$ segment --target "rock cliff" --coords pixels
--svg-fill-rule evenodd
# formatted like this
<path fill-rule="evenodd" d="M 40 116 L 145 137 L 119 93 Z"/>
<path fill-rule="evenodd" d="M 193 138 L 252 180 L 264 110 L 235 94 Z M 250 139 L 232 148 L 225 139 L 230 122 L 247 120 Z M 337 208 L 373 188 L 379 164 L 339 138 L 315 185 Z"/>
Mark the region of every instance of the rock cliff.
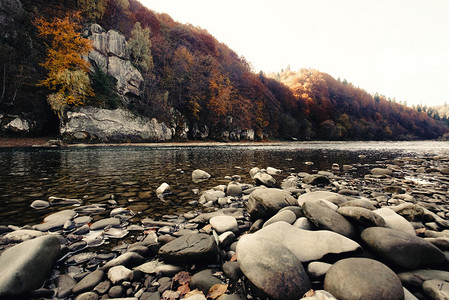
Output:
<path fill-rule="evenodd" d="M 63 137 L 68 141 L 81 142 L 88 142 L 92 141 L 105 142 L 138 141 L 146 142 L 159 141 L 166 141 L 171 139 L 173 134 L 171 129 L 167 127 L 164 123 L 160 123 L 156 120 L 138 116 L 127 110 L 123 109 L 110 110 L 86 106 L 74 109 L 71 111 L 67 112 L 67 118 L 61 123 L 60 132 Z"/>
<path fill-rule="evenodd" d="M 112 76 L 117 80 L 117 91 L 124 96 L 128 95 L 139 96 L 140 94 L 140 87 L 144 80 L 142 75 L 137 68 L 133 66 L 129 59 L 129 54 L 127 48 L 127 43 L 124 36 L 115 30 L 110 30 L 106 32 L 104 30 L 99 24 L 92 24 L 85 34 L 86 34 L 89 39 L 93 41 L 93 45 L 95 49 L 88 54 L 88 59 L 92 66 L 100 68 L 103 72 Z"/>

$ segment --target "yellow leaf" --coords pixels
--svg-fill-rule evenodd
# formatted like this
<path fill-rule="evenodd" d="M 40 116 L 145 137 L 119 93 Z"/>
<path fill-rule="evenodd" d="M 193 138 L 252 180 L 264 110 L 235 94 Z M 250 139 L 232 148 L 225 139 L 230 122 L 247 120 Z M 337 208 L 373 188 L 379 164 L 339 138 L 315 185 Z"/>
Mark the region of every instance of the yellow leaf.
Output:
<path fill-rule="evenodd" d="M 228 285 L 222 284 L 215 284 L 210 288 L 208 293 L 207 298 L 216 299 L 222 295 L 227 291 Z"/>

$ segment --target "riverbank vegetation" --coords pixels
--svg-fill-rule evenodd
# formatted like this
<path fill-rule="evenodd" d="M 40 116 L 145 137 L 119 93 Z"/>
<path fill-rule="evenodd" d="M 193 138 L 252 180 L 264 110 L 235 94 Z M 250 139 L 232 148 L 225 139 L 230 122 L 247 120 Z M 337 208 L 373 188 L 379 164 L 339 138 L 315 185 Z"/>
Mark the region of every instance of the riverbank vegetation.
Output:
<path fill-rule="evenodd" d="M 52 114 L 46 99 L 54 99 L 48 86 L 39 85 L 51 72 L 45 65 L 47 47 L 33 24 L 34 20 L 44 18 L 50 24 L 59 22 L 69 13 L 80 11 L 82 18 L 77 24 L 85 27 L 96 22 L 106 30 L 114 29 L 124 35 L 128 43 L 129 57 L 144 78 L 139 95 L 121 95 L 112 88 L 115 83 L 96 66 L 91 67 L 90 75 L 94 93 L 87 93 L 83 104 L 111 108 L 122 106 L 146 117 L 155 118 L 168 124 L 175 122 L 189 126 L 207 127 L 211 138 L 222 136 L 222 131 L 245 130 L 254 129 L 256 139 L 273 138 L 307 140 L 315 139 L 332 140 L 381 140 L 436 139 L 449 131 L 448 126 L 425 113 L 396 102 L 382 95 L 372 95 L 345 80 L 334 79 L 328 74 L 312 69 L 293 71 L 288 69 L 276 74 L 255 73 L 247 61 L 202 28 L 176 22 L 169 15 L 155 13 L 135 0 L 53 1 L 7 0 L 17 7 L 6 5 L 2 14 L 9 13 L 10 25 L 1 35 L 2 69 L 0 76 L 2 84 L 2 93 L 0 103 L 0 113 L 26 116 L 40 123 L 38 134 L 58 131 L 58 119 Z"/>

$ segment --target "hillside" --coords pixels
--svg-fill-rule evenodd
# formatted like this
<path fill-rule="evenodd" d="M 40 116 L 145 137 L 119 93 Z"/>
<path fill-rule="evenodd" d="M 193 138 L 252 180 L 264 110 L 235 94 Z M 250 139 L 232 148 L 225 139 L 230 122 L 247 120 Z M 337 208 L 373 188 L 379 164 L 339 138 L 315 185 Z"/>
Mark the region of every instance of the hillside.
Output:
<path fill-rule="evenodd" d="M 116 78 L 102 72 L 97 60 L 90 60 L 92 66 L 89 74 L 95 96 L 87 97 L 83 104 L 108 109 L 123 108 L 148 118 L 154 118 L 170 127 L 174 134 L 174 138 L 236 140 L 245 138 L 243 132 L 252 132 L 256 139 L 272 138 L 293 139 L 320 139 L 333 140 L 356 139 L 368 140 L 429 139 L 437 138 L 449 130 L 444 124 L 431 118 L 426 114 L 389 101 L 383 96 L 372 96 L 351 84 L 336 80 L 327 74 L 314 70 L 284 71 L 274 76 L 254 73 L 246 60 L 217 40 L 204 29 L 176 22 L 168 15 L 155 13 L 134 0 L 70 0 L 60 1 L 2 0 L 6 4 L 0 7 L 0 12 L 4 17 L 0 23 L 1 62 L 3 71 L 0 75 L 2 94 L 0 101 L 0 123 L 5 134 L 9 133 L 5 120 L 9 122 L 18 115 L 29 120 L 30 132 L 39 135 L 58 132 L 59 128 L 59 119 L 49 106 L 46 99 L 51 92 L 46 87 L 37 85 L 48 75 L 42 65 L 47 54 L 46 41 L 38 33 L 33 23 L 36 18 L 43 17 L 50 21 L 54 18 L 61 18 L 77 10 L 81 11 L 82 20 L 80 25 L 86 29 L 96 22 L 106 31 L 113 30 L 126 38 L 126 53 L 119 59 L 128 59 L 140 73 L 143 80 L 138 82 L 137 90 L 131 92 L 120 88 Z M 144 53 L 137 54 L 137 33 L 149 36 L 148 50 Z M 71 109 L 69 104 L 65 110 Z"/>

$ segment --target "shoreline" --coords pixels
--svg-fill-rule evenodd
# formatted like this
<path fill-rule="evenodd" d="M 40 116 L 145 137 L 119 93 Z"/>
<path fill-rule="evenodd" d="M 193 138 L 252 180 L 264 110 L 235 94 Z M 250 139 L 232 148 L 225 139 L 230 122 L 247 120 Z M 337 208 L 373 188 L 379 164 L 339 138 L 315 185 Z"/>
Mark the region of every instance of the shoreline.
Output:
<path fill-rule="evenodd" d="M 332 172 L 322 170 L 313 174 L 292 174 L 277 185 L 269 174 L 278 174 L 276 169 L 269 168 L 265 171 L 255 167 L 249 171 L 250 179 L 243 181 L 238 177 L 229 177 L 226 184 L 209 186 L 198 195 L 189 212 L 173 215 L 164 215 L 160 221 L 148 217 L 136 223 L 131 221 L 138 212 L 121 206 L 111 197 L 105 198 L 105 204 L 88 204 L 79 199 L 53 198 L 48 201 L 36 200 L 32 207 L 36 209 L 45 209 L 53 205 L 63 205 L 66 209 L 46 217 L 45 222 L 31 226 L 1 226 L 0 244 L 10 260 L 22 257 L 29 251 L 37 255 L 47 251 L 46 244 L 61 245 L 61 250 L 54 250 L 54 259 L 41 264 L 52 271 L 42 272 L 38 271 L 32 276 L 42 278 L 43 288 L 30 285 L 26 291 L 31 298 L 46 298 L 97 299 L 101 298 L 160 299 L 203 299 L 219 288 L 224 300 L 254 298 L 261 293 L 274 299 L 299 299 L 305 294 L 327 295 L 328 300 L 351 298 L 353 291 L 373 299 L 380 299 L 386 293 L 402 299 L 404 293 L 430 296 L 427 281 L 439 280 L 438 273 L 449 268 L 449 260 L 444 253 L 448 251 L 449 200 L 449 155 L 444 159 L 400 157 L 371 165 L 371 172 L 363 177 L 355 176 L 356 164 L 343 167 L 333 165 Z M 435 278 L 422 279 L 422 288 L 417 286 L 415 277 L 421 279 L 419 269 L 434 270 Z M 111 239 L 117 241 L 117 246 L 106 253 L 95 249 Z M 209 174 L 195 170 L 192 174 L 192 180 L 208 180 Z M 92 217 L 107 211 L 107 215 L 93 222 Z M 21 272 L 28 274 L 34 269 L 27 265 Z M 155 192 L 163 196 L 162 184 Z M 200 211 L 196 208 L 198 204 L 209 211 Z M 0 272 L 5 261 L 0 255 Z M 430 185 L 419 183 L 428 178 Z M 338 286 L 350 286 L 342 292 Z M 40 262 L 36 259 L 31 262 L 40 266 Z M 9 290 L 20 294 L 25 291 Z M 438 281 L 437 290 L 443 282 Z M 124 242 L 127 237 L 133 241 Z"/>

